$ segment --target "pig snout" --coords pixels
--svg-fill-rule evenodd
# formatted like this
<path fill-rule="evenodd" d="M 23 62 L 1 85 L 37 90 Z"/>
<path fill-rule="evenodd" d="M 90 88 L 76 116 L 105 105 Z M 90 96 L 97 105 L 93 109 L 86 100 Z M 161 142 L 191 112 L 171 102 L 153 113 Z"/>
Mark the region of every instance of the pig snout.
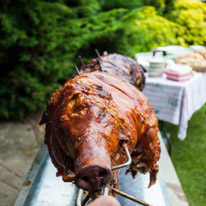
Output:
<path fill-rule="evenodd" d="M 86 167 L 80 171 L 76 178 L 75 182 L 77 186 L 85 190 L 90 191 L 95 191 L 99 190 L 103 187 L 109 183 L 112 177 L 112 173 L 111 169 L 98 166 L 88 166 Z"/>
<path fill-rule="evenodd" d="M 76 173 L 75 183 L 78 187 L 88 191 L 95 191 L 99 190 L 110 182 L 112 178 L 111 161 L 110 152 L 108 152 L 109 148 L 108 149 L 108 144 L 103 140 L 98 144 L 95 143 L 95 147 L 93 141 L 91 142 L 86 142 L 79 147 L 77 153 L 75 164 L 75 175 Z"/>

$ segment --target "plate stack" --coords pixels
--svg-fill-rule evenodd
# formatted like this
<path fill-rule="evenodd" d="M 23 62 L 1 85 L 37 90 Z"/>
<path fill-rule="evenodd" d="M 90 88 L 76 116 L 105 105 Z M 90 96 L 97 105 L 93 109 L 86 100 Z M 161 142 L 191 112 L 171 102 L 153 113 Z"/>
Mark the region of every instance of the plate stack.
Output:
<path fill-rule="evenodd" d="M 151 77 L 159 77 L 163 75 L 165 68 L 166 64 L 166 60 L 159 58 L 152 58 L 154 59 L 150 59 L 149 62 L 150 64 L 148 70 L 148 75 Z"/>

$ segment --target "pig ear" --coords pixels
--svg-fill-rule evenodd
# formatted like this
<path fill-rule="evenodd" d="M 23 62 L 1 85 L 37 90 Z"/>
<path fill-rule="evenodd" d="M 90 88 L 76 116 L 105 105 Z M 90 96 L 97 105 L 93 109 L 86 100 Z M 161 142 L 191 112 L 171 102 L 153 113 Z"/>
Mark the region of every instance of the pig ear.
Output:
<path fill-rule="evenodd" d="M 42 125 L 48 122 L 48 113 L 47 108 L 44 112 L 40 122 L 39 121 L 39 125 Z"/>

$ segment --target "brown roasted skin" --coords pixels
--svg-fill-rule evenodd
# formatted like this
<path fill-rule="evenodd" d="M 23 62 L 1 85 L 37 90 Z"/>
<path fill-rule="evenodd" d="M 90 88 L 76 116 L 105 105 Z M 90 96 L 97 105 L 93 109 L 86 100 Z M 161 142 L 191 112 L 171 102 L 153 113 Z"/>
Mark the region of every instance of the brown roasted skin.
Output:
<path fill-rule="evenodd" d="M 130 84 L 122 80 L 111 74 L 104 72 L 90 72 L 78 76 L 68 81 L 59 89 L 54 94 L 48 103 L 47 110 L 44 116 L 44 120 L 46 124 L 45 144 L 47 145 L 53 163 L 58 171 L 57 175 L 62 176 L 64 181 L 75 181 L 75 179 L 82 170 L 86 171 L 89 166 L 97 164 L 104 168 L 112 168 L 113 166 L 121 164 L 127 160 L 122 144 L 127 144 L 130 153 L 131 153 L 133 161 L 128 171 L 131 172 L 134 178 L 138 171 L 143 173 L 150 172 L 150 186 L 155 182 L 158 169 L 157 162 L 160 156 L 160 143 L 157 136 L 158 128 L 158 122 L 151 105 L 143 93 Z"/>
<path fill-rule="evenodd" d="M 113 74 L 118 77 L 122 80 L 130 83 L 135 86 L 141 91 L 142 91 L 145 85 L 145 77 L 144 72 L 146 71 L 144 67 L 129 57 L 118 54 L 107 54 L 109 55 L 104 55 L 99 58 L 95 59 L 92 60 L 85 64 L 81 66 L 79 70 L 80 74 L 95 71 L 101 71 Z"/>

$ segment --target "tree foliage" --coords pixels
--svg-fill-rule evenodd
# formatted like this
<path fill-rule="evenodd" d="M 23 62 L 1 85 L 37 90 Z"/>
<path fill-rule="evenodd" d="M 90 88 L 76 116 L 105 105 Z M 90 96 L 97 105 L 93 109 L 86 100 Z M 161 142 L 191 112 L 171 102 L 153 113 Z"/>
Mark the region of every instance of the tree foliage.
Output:
<path fill-rule="evenodd" d="M 126 8 L 130 10 L 136 9 L 136 8 L 144 6 L 151 6 L 155 7 L 160 14 L 167 13 L 173 8 L 175 0 L 155 0 L 157 1 L 151 0 L 132 0 L 128 1 L 122 0 L 114 0 L 106 1 L 108 0 L 105 0 L 101 1 L 101 6 L 102 10 L 109 10 L 117 8 Z"/>
<path fill-rule="evenodd" d="M 3 7 L 0 15 L 1 23 L 1 34 L 0 43 L 1 47 L 0 54 L 1 80 L 1 88 L 0 92 L 1 96 L 0 101 L 1 106 L 0 113 L 4 118 L 16 117 L 17 118 L 22 118 L 27 111 L 34 111 L 38 108 L 43 107 L 45 100 L 55 88 L 59 87 L 59 82 L 65 79 L 65 75 L 69 77 L 72 73 L 72 71 L 68 69 L 70 65 L 74 64 L 71 60 L 73 56 L 71 49 L 72 42 L 69 41 L 69 38 L 65 38 L 65 30 L 68 25 L 65 23 L 75 16 L 71 9 L 63 4 L 38 1 L 19 1 L 12 2 L 12 1 Z"/>
<path fill-rule="evenodd" d="M 206 7 L 205 3 L 199 2 L 201 1 L 185 0 L 177 1 L 176 2 L 174 8 L 171 13 L 167 16 L 170 20 L 175 22 L 180 25 L 181 29 L 181 33 L 179 35 L 182 40 L 186 42 L 186 44 L 190 45 L 194 44 L 195 45 L 206 45 Z"/>
<path fill-rule="evenodd" d="M 131 32 L 134 38 L 133 39 L 137 38 L 136 42 L 133 47 L 134 51 L 135 52 L 150 51 L 154 48 L 159 46 L 163 46 L 173 44 L 181 44 L 184 42 L 180 42 L 178 36 L 180 28 L 179 25 L 162 17 L 157 14 L 157 12 L 154 7 L 148 6 L 144 7 L 142 7 L 138 9 L 136 9 L 129 13 L 128 15 L 135 15 L 135 19 L 134 23 L 132 27 L 132 32 Z"/>
<path fill-rule="evenodd" d="M 148 51 L 157 46 L 163 46 L 169 44 L 205 44 L 205 4 L 201 3 L 195 3 L 190 0 L 189 3 L 181 3 L 186 0 L 178 1 L 174 4 L 174 0 L 165 0 L 151 1 L 147 0 L 139 1 L 133 0 L 129 1 L 117 0 L 108 1 L 104 0 L 27 0 L 6 0 L 1 2 L 0 11 L 0 26 L 1 30 L 0 39 L 0 73 L 1 77 L 0 82 L 0 118 L 22 118 L 27 112 L 34 111 L 39 108 L 43 108 L 51 95 L 51 93 L 74 74 L 74 65 L 79 64 L 78 57 L 80 54 L 85 61 L 96 56 L 94 50 L 96 47 L 101 53 L 104 51 L 121 53 L 133 57 L 136 52 Z M 166 18 L 162 15 L 166 14 Z"/>

